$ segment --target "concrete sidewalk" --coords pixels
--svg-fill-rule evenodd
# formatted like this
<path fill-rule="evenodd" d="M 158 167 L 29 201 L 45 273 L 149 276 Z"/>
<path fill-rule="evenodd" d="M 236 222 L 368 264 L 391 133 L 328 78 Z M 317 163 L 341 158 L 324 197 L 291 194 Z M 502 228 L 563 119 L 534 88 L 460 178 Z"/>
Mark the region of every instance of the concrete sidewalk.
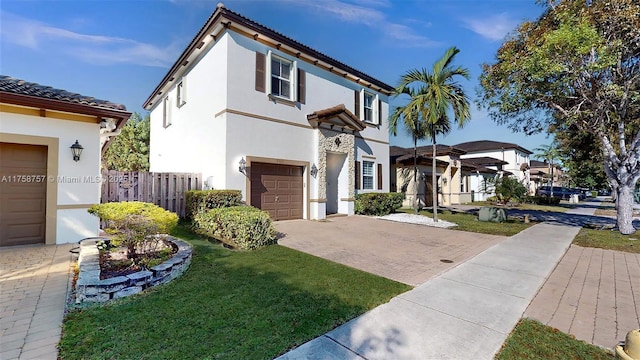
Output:
<path fill-rule="evenodd" d="M 363 315 L 283 355 L 279 359 L 482 359 L 492 359 L 523 314 L 529 304 L 564 254 L 580 227 L 543 222 L 497 244 L 464 263 L 399 296 Z M 575 213 L 583 214 L 593 210 L 574 209 Z"/>

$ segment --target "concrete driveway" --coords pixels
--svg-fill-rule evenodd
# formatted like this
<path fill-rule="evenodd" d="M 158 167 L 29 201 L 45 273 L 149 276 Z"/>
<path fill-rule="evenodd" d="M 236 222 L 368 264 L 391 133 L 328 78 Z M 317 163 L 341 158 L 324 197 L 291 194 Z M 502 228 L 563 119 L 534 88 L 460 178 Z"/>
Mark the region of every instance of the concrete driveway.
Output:
<path fill-rule="evenodd" d="M 416 286 L 441 273 L 473 257 L 491 246 L 503 240 L 507 237 L 442 229 L 428 226 L 394 222 L 362 216 L 332 217 L 326 221 L 314 221 L 296 220 L 276 222 L 276 229 L 283 234 L 278 244 L 365 271 L 410 285 Z"/>

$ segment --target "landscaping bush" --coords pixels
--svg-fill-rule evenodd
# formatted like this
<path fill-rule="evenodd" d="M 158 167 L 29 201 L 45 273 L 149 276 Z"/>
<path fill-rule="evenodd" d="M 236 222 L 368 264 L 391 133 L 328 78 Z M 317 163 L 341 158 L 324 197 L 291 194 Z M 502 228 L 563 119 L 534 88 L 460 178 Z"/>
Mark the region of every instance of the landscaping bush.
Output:
<path fill-rule="evenodd" d="M 527 190 L 525 186 L 516 179 L 506 176 L 496 180 L 495 191 L 500 203 L 505 204 L 509 203 L 513 199 L 518 201 L 525 196 Z"/>
<path fill-rule="evenodd" d="M 186 219 L 193 219 L 198 211 L 219 208 L 237 206 L 242 204 L 242 195 L 240 190 L 192 190 L 186 192 L 185 215 Z"/>
<path fill-rule="evenodd" d="M 219 208 L 197 212 L 194 217 L 193 221 L 194 229 L 198 233 L 212 237 L 235 248 L 246 250 L 256 249 L 260 247 L 276 243 L 276 232 L 271 219 L 268 213 L 251 206 L 235 206 L 233 207 Z"/>
<path fill-rule="evenodd" d="M 355 198 L 355 214 L 384 216 L 394 212 L 401 207 L 404 197 L 403 193 L 365 193 L 363 194 L 357 194 Z"/>
<path fill-rule="evenodd" d="M 111 222 L 118 221 L 124 221 L 128 215 L 140 215 L 145 217 L 152 221 L 157 227 L 158 233 L 168 234 L 174 229 L 178 221 L 178 216 L 174 213 L 166 210 L 154 204 L 134 201 L 128 202 L 114 202 L 95 205 L 88 209 L 88 212 L 98 217 L 103 221 L 107 223 L 108 227 Z"/>
<path fill-rule="evenodd" d="M 168 234 L 176 227 L 178 220 L 177 215 L 158 206 L 150 203 L 138 202 L 114 202 L 91 206 L 88 212 L 100 218 L 107 226 L 105 230 L 110 234 L 115 235 L 112 241 L 115 245 L 127 247 L 127 257 L 132 258 L 136 257 L 137 250 L 148 248 L 151 243 L 157 242 L 157 239 L 153 239 L 151 235 L 159 233 Z"/>

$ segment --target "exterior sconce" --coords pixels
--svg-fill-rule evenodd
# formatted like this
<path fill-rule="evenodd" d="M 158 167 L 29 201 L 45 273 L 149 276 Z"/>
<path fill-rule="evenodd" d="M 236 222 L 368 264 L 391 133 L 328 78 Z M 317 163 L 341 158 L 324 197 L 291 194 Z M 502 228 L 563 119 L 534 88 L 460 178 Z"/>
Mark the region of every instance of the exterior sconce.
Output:
<path fill-rule="evenodd" d="M 315 163 L 314 163 L 311 168 L 310 171 L 311 176 L 315 178 L 318 172 L 318 168 L 316 167 Z"/>
<path fill-rule="evenodd" d="M 443 177 L 443 185 L 446 186 L 448 181 L 446 177 Z"/>
<path fill-rule="evenodd" d="M 241 158 L 240 162 L 239 160 L 239 172 L 240 172 L 244 174 L 246 171 L 246 162 L 244 158 Z"/>
<path fill-rule="evenodd" d="M 77 139 L 74 144 L 70 147 L 73 156 L 73 160 L 77 162 L 80 160 L 80 156 L 84 148 L 79 143 Z"/>

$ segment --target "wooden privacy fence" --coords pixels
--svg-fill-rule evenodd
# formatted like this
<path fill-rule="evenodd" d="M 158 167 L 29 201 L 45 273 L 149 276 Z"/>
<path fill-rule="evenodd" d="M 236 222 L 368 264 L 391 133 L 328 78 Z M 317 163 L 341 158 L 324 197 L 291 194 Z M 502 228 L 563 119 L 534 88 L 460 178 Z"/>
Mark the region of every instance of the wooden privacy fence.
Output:
<path fill-rule="evenodd" d="M 184 217 L 185 213 L 185 193 L 189 190 L 202 190 L 201 174 L 191 173 L 124 172 L 111 170 L 103 173 L 101 203 L 128 201 L 140 201 L 153 203 L 167 210 L 177 213 L 180 217 Z"/>

